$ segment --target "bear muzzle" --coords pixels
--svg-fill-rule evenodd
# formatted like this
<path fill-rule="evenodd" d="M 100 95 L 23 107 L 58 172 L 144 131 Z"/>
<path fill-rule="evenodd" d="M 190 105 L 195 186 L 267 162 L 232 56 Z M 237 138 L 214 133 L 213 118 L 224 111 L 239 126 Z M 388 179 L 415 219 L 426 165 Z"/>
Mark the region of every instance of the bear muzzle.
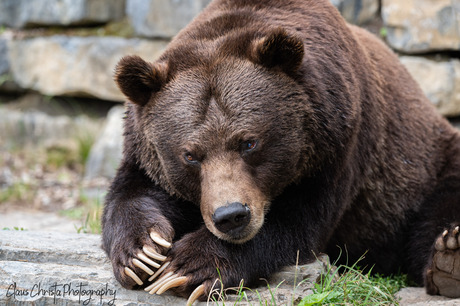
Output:
<path fill-rule="evenodd" d="M 247 204 L 243 205 L 242 203 L 238 202 L 234 202 L 224 206 L 217 208 L 212 216 L 212 220 L 216 228 L 221 232 L 227 235 L 235 238 L 241 235 L 246 228 L 250 221 L 251 217 L 251 213 L 250 209 Z"/>
<path fill-rule="evenodd" d="M 201 166 L 201 195 L 200 208 L 203 219 L 207 228 L 217 237 L 228 242 L 237 244 L 246 242 L 252 239 L 258 232 L 262 226 L 264 221 L 264 214 L 269 202 L 266 196 L 258 187 L 255 182 L 255 178 L 247 170 L 247 165 L 238 155 L 234 156 L 230 153 L 226 153 L 214 158 L 209 157 Z"/>

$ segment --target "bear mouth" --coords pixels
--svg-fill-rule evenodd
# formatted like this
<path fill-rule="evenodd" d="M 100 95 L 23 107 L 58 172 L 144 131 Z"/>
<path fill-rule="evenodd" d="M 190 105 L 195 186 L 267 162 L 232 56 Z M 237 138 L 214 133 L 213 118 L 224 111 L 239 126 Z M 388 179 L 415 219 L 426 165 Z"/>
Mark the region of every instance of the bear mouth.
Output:
<path fill-rule="evenodd" d="M 258 231 L 256 231 L 250 230 L 246 228 L 246 230 L 238 232 L 231 232 L 227 233 L 217 232 L 212 231 L 214 235 L 218 237 L 218 238 L 234 244 L 241 244 L 245 243 L 249 241 L 256 235 Z"/>

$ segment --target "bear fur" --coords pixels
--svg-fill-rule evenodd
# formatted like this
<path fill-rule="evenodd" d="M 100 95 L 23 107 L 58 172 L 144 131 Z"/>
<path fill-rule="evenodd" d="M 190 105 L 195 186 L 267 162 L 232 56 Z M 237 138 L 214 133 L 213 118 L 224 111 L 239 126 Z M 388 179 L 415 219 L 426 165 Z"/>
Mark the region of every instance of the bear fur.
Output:
<path fill-rule="evenodd" d="M 203 283 L 208 293 L 219 274 L 224 287 L 237 286 L 242 278 L 249 287 L 284 266 L 295 264 L 299 250 L 299 263 L 311 262 L 320 251 L 337 258 L 341 248 L 347 251 L 349 263 L 367 253 L 361 265 L 374 266 L 373 272 L 387 273 L 406 272 L 433 294 L 460 295 L 453 277 L 437 268 L 436 257 L 459 258 L 458 246 L 446 247 L 448 237 L 457 239 L 460 214 L 460 133 L 438 114 L 392 51 L 381 41 L 364 30 L 346 23 L 328 0 L 216 0 L 175 37 L 161 57 L 151 64 L 136 56 L 123 57 L 116 69 L 116 83 L 127 98 L 123 158 L 106 200 L 103 218 L 103 246 L 112 262 L 116 278 L 126 289 L 138 286 L 124 271 L 127 266 L 145 281 L 149 275 L 133 263 L 145 245 L 167 256 L 170 263 L 163 274 L 170 272 L 187 277 L 187 281 L 173 290 L 185 296 Z M 156 243 L 149 236 L 151 230 L 172 244 L 171 249 Z M 436 276 L 447 279 L 449 289 L 443 291 L 445 282 L 436 281 Z"/>

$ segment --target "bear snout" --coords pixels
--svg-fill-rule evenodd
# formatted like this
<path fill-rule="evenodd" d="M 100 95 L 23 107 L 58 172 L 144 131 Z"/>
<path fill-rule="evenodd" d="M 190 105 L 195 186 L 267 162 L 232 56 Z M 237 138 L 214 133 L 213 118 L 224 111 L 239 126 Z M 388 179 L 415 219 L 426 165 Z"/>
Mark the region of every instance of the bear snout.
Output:
<path fill-rule="evenodd" d="M 201 195 L 200 208 L 203 219 L 207 228 L 217 237 L 228 242 L 240 244 L 250 240 L 258 233 L 264 222 L 264 214 L 269 204 L 269 200 L 256 184 L 256 180 L 248 171 L 245 163 L 238 154 L 232 155 L 232 152 L 225 152 L 213 158 L 208 156 L 207 160 L 201 164 Z"/>
<path fill-rule="evenodd" d="M 216 228 L 220 231 L 228 235 L 233 236 L 238 236 L 246 227 L 249 223 L 251 218 L 251 213 L 250 209 L 247 204 L 243 205 L 242 203 L 238 202 L 234 202 L 224 206 L 217 208 L 212 216 L 212 220 Z"/>

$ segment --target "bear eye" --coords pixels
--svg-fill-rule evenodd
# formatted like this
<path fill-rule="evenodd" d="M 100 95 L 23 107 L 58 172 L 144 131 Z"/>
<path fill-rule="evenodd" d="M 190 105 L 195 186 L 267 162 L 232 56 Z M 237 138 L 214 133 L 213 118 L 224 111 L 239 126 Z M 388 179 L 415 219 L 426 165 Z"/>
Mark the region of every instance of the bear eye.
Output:
<path fill-rule="evenodd" d="M 198 162 L 197 158 L 191 153 L 189 152 L 185 152 L 183 156 L 185 161 L 190 164 L 197 164 Z"/>
<path fill-rule="evenodd" d="M 250 152 L 254 150 L 257 146 L 257 140 L 249 140 L 242 143 L 242 151 L 245 152 Z"/>

